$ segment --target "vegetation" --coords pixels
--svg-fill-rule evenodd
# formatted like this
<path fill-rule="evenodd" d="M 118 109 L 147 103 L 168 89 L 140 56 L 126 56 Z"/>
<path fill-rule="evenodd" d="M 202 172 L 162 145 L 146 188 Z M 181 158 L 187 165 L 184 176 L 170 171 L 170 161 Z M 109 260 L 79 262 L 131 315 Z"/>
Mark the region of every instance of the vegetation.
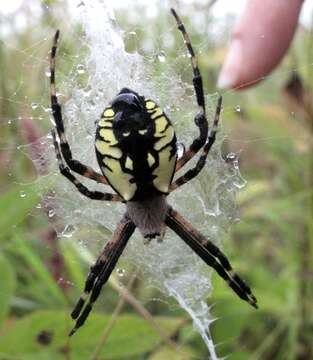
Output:
<path fill-rule="evenodd" d="M 149 300 L 162 296 L 156 290 L 146 289 L 128 266 L 125 275 L 114 274 L 105 290 L 106 298 L 97 307 L 89 322 L 70 340 L 67 335 L 72 325 L 69 314 L 78 294 L 77 289 L 82 288 L 90 259 L 96 255 L 93 248 L 78 246 L 83 234 L 77 233 L 67 243 L 58 239 L 47 207 L 39 194 L 37 186 L 37 173 L 27 155 L 39 158 L 42 148 L 38 145 L 19 149 L 20 145 L 31 143 L 48 132 L 50 125 L 47 112 L 49 101 L 48 79 L 45 75 L 51 35 L 57 27 L 66 27 L 65 2 L 52 1 L 30 2 L 14 13 L 0 19 L 0 29 L 3 35 L 0 44 L 0 111 L 1 115 L 0 166 L 1 193 L 0 210 L 0 359 L 26 360 L 31 359 L 114 359 L 121 360 L 206 359 L 208 352 L 198 333 L 193 331 L 191 321 L 182 310 L 171 311 L 172 299 L 166 299 L 166 303 Z M 211 329 L 217 352 L 220 356 L 230 355 L 230 359 L 308 359 L 313 357 L 313 143 L 313 116 L 312 33 L 300 27 L 290 52 L 278 69 L 261 84 L 244 92 L 224 92 L 223 126 L 228 135 L 223 145 L 223 153 L 235 152 L 240 154 L 240 169 L 248 184 L 241 191 L 238 199 L 241 221 L 235 224 L 225 247 L 238 273 L 244 274 L 259 300 L 260 310 L 254 311 L 234 295 L 217 276 L 213 276 L 214 290 L 208 302 L 215 304 L 212 310 L 216 320 Z M 224 39 L 210 43 L 209 51 L 206 46 L 199 57 L 207 91 L 215 92 L 215 82 L 226 48 Z M 168 30 L 164 24 L 164 14 L 153 18 L 141 18 L 135 41 L 131 36 L 127 45 L 130 51 L 144 48 L 145 36 L 143 29 L 147 26 L 154 31 L 155 43 Z M 79 36 L 78 28 L 76 38 L 65 44 L 62 60 L 63 75 L 71 67 Z M 186 20 L 195 47 L 202 44 L 205 35 Z M 128 29 L 135 27 L 121 10 L 117 19 Z M 32 17 L 31 7 L 35 3 L 38 8 L 38 15 Z M 180 37 L 178 33 L 171 52 L 173 57 Z M 21 27 L 16 20 L 19 16 L 25 20 Z M 200 11 L 191 6 L 190 13 Z M 41 170 L 42 177 L 45 170 L 43 164 Z"/>

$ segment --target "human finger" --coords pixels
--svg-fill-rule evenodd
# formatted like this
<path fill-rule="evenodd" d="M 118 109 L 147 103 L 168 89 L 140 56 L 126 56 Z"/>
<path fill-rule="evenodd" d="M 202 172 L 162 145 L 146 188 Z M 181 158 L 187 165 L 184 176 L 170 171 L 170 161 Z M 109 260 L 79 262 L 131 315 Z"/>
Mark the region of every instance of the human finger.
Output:
<path fill-rule="evenodd" d="M 230 47 L 222 68 L 218 81 L 218 87 L 223 88 L 242 88 L 254 84 L 264 78 L 280 61 L 286 52 L 291 42 L 295 32 L 301 7 L 303 0 L 248 0 L 244 11 L 237 23 L 233 32 Z"/>

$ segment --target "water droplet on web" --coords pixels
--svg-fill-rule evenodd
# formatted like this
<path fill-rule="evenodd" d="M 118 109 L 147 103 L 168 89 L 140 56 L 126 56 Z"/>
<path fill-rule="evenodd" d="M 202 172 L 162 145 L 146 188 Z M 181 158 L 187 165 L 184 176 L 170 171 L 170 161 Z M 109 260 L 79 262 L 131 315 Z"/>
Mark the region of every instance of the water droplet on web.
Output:
<path fill-rule="evenodd" d="M 239 163 L 238 159 L 234 160 L 233 163 L 234 169 L 239 170 Z"/>
<path fill-rule="evenodd" d="M 77 73 L 80 74 L 84 74 L 85 72 L 85 70 L 84 65 L 80 64 L 78 64 L 76 70 L 77 68 Z"/>
<path fill-rule="evenodd" d="M 237 112 L 241 112 L 241 108 L 240 105 L 237 105 L 235 108 L 236 113 Z"/>
<path fill-rule="evenodd" d="M 161 52 L 158 56 L 158 58 L 159 62 L 163 63 L 167 60 L 166 59 L 164 52 Z"/>
<path fill-rule="evenodd" d="M 40 209 L 41 208 L 42 208 L 41 202 L 40 204 L 39 202 L 36 206 L 36 208 Z"/>
<path fill-rule="evenodd" d="M 12 121 L 10 120 L 8 120 L 7 124 L 10 125 L 11 125 Z"/>
<path fill-rule="evenodd" d="M 20 192 L 20 196 L 21 198 L 25 198 L 26 196 L 26 195 L 25 191 L 21 190 Z"/>
<path fill-rule="evenodd" d="M 116 270 L 117 274 L 119 277 L 123 277 L 125 274 L 125 270 L 122 268 L 117 268 Z"/>
<path fill-rule="evenodd" d="M 233 184 L 237 189 L 241 189 L 245 187 L 247 182 L 247 181 L 240 176 L 237 176 L 235 180 L 234 179 Z"/>
<path fill-rule="evenodd" d="M 31 102 L 31 107 L 33 110 L 37 109 L 39 105 L 38 104 L 38 103 L 33 102 L 32 104 Z"/>
<path fill-rule="evenodd" d="M 51 77 L 51 73 L 50 69 L 47 69 L 45 72 L 45 76 L 47 77 Z"/>
<path fill-rule="evenodd" d="M 47 108 L 43 107 L 44 112 L 47 113 L 52 113 L 52 111 L 51 107 L 45 107 Z"/>
<path fill-rule="evenodd" d="M 237 157 L 238 156 L 234 153 L 232 152 L 226 155 L 226 161 L 231 162 L 233 162 Z"/>
<path fill-rule="evenodd" d="M 61 234 L 62 237 L 68 238 L 72 237 L 72 236 L 74 233 L 76 229 L 75 228 L 73 225 L 67 225 L 64 229 Z"/>

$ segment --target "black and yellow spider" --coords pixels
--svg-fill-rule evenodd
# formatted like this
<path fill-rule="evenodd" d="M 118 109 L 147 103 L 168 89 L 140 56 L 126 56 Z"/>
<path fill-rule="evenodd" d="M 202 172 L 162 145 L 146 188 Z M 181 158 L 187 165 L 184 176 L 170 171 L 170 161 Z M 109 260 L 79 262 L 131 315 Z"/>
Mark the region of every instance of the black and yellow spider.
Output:
<path fill-rule="evenodd" d="M 205 104 L 202 81 L 195 54 L 184 26 L 173 8 L 172 13 L 182 34 L 190 55 L 193 72 L 193 83 L 199 110 L 194 120 L 200 133 L 180 159 L 177 159 L 177 143 L 174 129 L 169 119 L 159 106 L 153 100 L 148 99 L 129 89 L 123 88 L 103 112 L 97 124 L 95 148 L 97 158 L 102 174 L 74 159 L 66 138 L 60 105 L 56 96 L 55 75 L 55 60 L 59 35 L 59 30 L 55 35 L 50 57 L 51 77 L 51 103 L 58 139 L 54 130 L 52 132 L 56 154 L 61 174 L 74 184 L 80 193 L 94 200 L 122 202 L 126 204 L 126 212 L 113 234 L 112 238 L 105 246 L 96 262 L 91 268 L 85 284 L 85 288 L 71 315 L 77 321 L 70 335 L 83 325 L 100 293 L 102 287 L 108 279 L 133 232 L 137 227 L 147 242 L 154 238 L 164 236 L 166 226 L 172 229 L 207 264 L 216 270 L 239 297 L 257 308 L 257 301 L 250 288 L 233 270 L 226 256 L 212 242 L 207 239 L 166 202 L 167 195 L 198 175 L 205 164 L 207 156 L 215 140 L 221 107 L 222 97 L 218 99 L 213 125 L 209 132 L 205 111 Z M 109 186 L 115 190 L 116 194 L 99 192 L 90 190 L 75 177 L 72 172 Z M 195 166 L 173 181 L 174 176 L 202 147 L 202 152 Z"/>

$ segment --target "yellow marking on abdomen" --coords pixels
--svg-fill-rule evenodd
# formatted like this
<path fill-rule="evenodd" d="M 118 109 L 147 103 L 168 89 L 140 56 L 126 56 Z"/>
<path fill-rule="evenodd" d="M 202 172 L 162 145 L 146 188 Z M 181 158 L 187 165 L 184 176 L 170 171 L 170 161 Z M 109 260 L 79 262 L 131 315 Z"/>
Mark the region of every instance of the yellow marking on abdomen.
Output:
<path fill-rule="evenodd" d="M 155 162 L 155 158 L 153 157 L 151 153 L 148 153 L 147 159 L 149 167 L 152 167 Z"/>
<path fill-rule="evenodd" d="M 108 118 L 103 118 L 98 121 L 98 126 L 103 127 L 112 127 L 113 123 L 113 118 L 112 120 Z"/>
<path fill-rule="evenodd" d="M 162 109 L 158 108 L 157 108 L 155 112 L 151 115 L 151 119 L 154 119 L 159 116 L 163 114 L 163 113 Z"/>
<path fill-rule="evenodd" d="M 159 134 L 164 130 L 168 123 L 168 120 L 164 117 L 166 116 L 163 116 L 155 120 L 156 134 L 156 136 L 160 136 L 163 134 Z"/>
<path fill-rule="evenodd" d="M 133 170 L 133 162 L 130 158 L 130 157 L 127 156 L 126 159 L 125 163 L 125 167 L 130 170 Z"/>
<path fill-rule="evenodd" d="M 115 158 L 121 158 L 122 156 L 122 151 L 117 147 L 112 147 L 110 144 L 100 140 L 96 140 L 95 145 L 97 150 L 103 155 L 111 156 Z"/>
<path fill-rule="evenodd" d="M 163 134 L 163 138 L 162 136 L 154 145 L 154 149 L 158 151 L 159 150 L 163 147 L 171 142 L 174 136 L 175 132 L 174 133 L 174 128 L 171 126 L 169 126 Z"/>
<path fill-rule="evenodd" d="M 111 117 L 115 115 L 114 111 L 112 111 L 114 110 L 110 108 L 106 110 L 105 110 L 103 114 L 103 117 Z"/>
<path fill-rule="evenodd" d="M 118 143 L 118 142 L 112 130 L 108 129 L 100 129 L 99 133 L 100 135 L 104 140 L 109 141 L 110 145 L 114 145 Z"/>
<path fill-rule="evenodd" d="M 169 186 L 171 181 L 175 166 L 176 160 L 176 156 L 172 156 L 172 159 L 171 157 L 171 153 L 172 147 L 166 147 L 160 152 L 159 153 L 159 166 L 153 171 L 153 175 L 156 175 L 156 177 L 153 181 L 154 186 L 160 191 L 166 193 L 168 192 Z"/>
<path fill-rule="evenodd" d="M 122 170 L 121 166 L 120 161 L 115 159 L 109 158 L 104 158 L 103 163 L 111 169 L 110 171 L 107 167 L 102 167 L 102 171 L 110 183 L 123 198 L 127 201 L 131 199 L 134 195 L 137 188 L 135 183 L 130 183 L 131 178 L 132 180 L 132 175 L 126 173 Z"/>
<path fill-rule="evenodd" d="M 153 101 L 147 101 L 146 104 L 146 109 L 149 110 L 153 109 L 156 105 Z"/>

